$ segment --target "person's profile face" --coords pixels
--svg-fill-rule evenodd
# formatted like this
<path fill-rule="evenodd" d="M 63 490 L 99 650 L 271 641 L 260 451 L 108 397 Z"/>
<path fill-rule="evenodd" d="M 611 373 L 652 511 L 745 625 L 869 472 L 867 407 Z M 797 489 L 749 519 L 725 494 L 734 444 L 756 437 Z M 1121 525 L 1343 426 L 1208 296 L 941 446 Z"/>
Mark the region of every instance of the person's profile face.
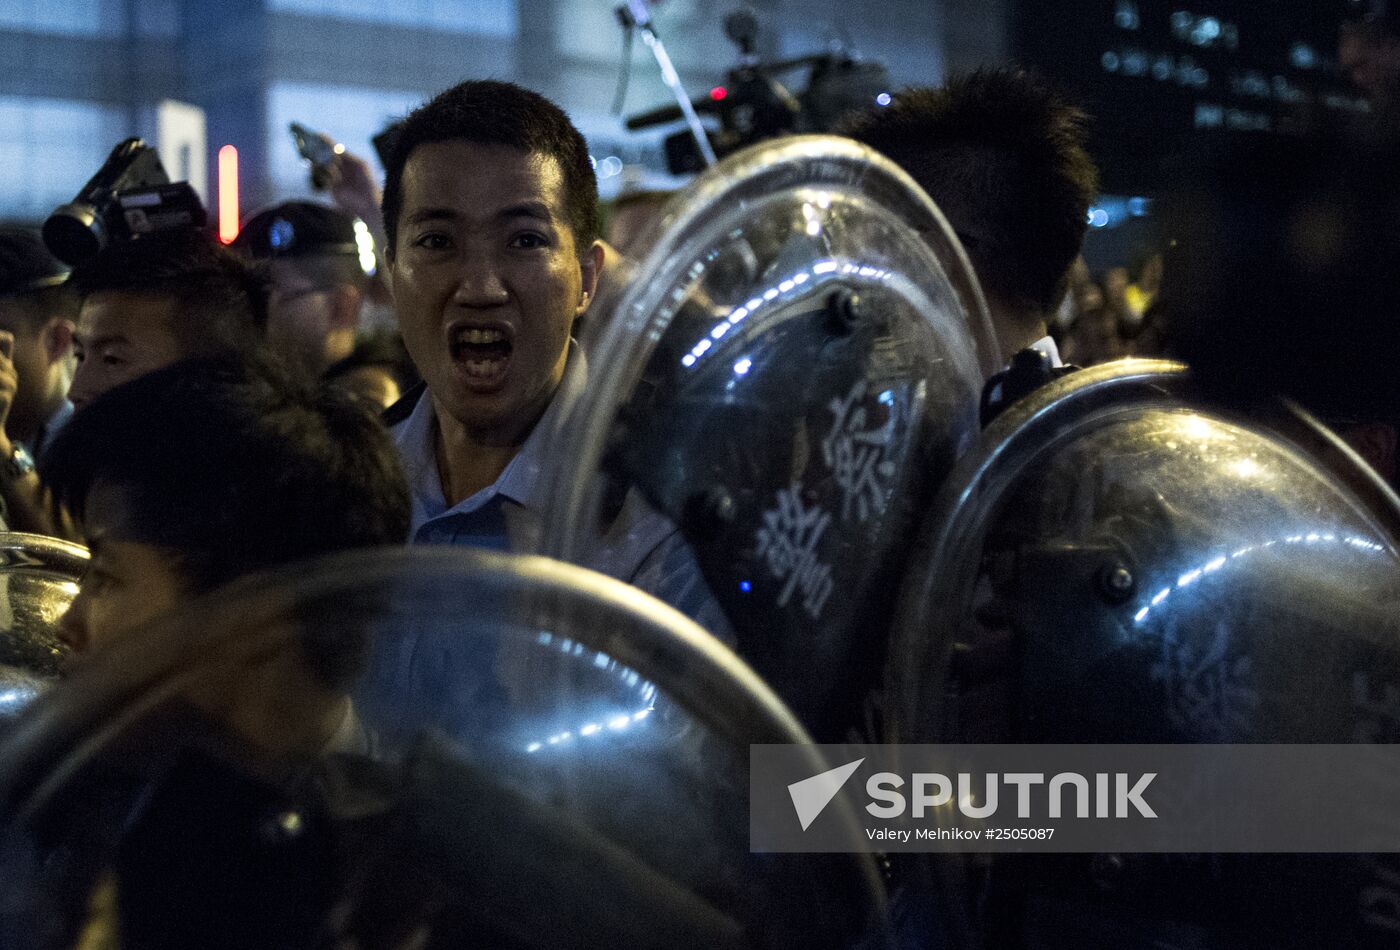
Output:
<path fill-rule="evenodd" d="M 41 327 L 36 326 L 22 312 L 22 304 L 13 298 L 0 297 L 0 331 L 10 332 L 14 338 L 10 358 L 16 371 L 17 387 L 5 427 L 13 439 L 21 438 L 21 433 L 31 433 L 44 423 L 42 411 L 48 374 Z"/>
<path fill-rule="evenodd" d="M 478 438 L 513 445 L 524 438 L 549 402 L 563 374 L 573 320 L 585 310 L 595 287 L 601 249 L 597 244 L 580 254 L 567 218 L 564 176 L 557 159 L 504 146 L 453 140 L 420 145 L 410 154 L 402 176 L 402 199 L 390 276 L 397 314 L 405 345 L 427 384 L 440 416 L 447 415 Z"/>
<path fill-rule="evenodd" d="M 268 302 L 267 342 L 274 352 L 298 364 L 305 363 L 319 372 L 327 362 L 327 337 L 332 327 L 334 312 L 334 297 L 339 289 L 336 285 L 318 282 L 290 262 L 274 261 L 270 268 L 272 287 Z"/>
<path fill-rule="evenodd" d="M 89 296 L 83 302 L 74 336 L 74 351 L 78 364 L 68 395 L 78 409 L 116 386 L 177 362 L 185 355 L 173 331 L 178 301 L 166 295 L 129 291 L 100 291 Z"/>
<path fill-rule="evenodd" d="M 185 584 L 173 555 L 158 546 L 127 539 L 128 511 L 120 491 L 100 482 L 90 490 L 85 507 L 83 534 L 93 557 L 80 582 L 79 591 L 59 623 L 59 637 L 78 655 L 128 630 L 135 629 L 168 612 L 186 600 Z"/>

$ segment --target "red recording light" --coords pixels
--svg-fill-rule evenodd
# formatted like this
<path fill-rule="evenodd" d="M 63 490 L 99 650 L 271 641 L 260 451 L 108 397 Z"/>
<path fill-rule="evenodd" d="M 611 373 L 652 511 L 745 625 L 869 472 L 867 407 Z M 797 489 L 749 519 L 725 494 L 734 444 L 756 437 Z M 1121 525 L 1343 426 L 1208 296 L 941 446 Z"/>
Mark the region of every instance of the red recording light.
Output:
<path fill-rule="evenodd" d="M 726 98 L 728 94 L 727 89 L 722 86 L 716 86 L 711 89 L 709 94 L 711 99 L 714 101 L 720 101 Z"/>

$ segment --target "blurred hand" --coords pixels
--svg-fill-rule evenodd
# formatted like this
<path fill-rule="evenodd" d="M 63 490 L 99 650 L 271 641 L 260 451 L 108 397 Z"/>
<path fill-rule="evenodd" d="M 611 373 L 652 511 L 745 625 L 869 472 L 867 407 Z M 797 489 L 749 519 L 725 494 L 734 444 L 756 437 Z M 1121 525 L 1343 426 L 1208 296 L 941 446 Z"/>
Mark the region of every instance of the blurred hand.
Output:
<path fill-rule="evenodd" d="M 382 232 L 380 207 L 381 195 L 370 165 L 365 159 L 348 151 L 341 151 L 335 158 L 331 166 L 330 193 L 336 204 L 344 210 L 361 218 L 374 233 Z"/>

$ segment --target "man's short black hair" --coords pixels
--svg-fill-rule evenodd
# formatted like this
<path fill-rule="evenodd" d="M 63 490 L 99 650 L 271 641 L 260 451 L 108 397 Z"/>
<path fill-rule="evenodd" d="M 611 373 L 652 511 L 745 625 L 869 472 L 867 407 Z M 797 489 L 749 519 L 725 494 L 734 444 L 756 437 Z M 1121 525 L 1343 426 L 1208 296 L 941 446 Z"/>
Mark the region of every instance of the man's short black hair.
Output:
<path fill-rule="evenodd" d="M 260 340 L 267 323 L 268 281 L 263 269 L 223 247 L 206 231 L 190 228 L 155 233 L 110 245 L 72 271 L 71 284 L 82 299 L 101 292 L 124 292 L 171 296 L 178 303 L 172 330 L 186 356 L 210 356 L 231 352 L 251 352 Z"/>
<path fill-rule="evenodd" d="M 243 360 L 185 360 L 114 388 L 77 413 L 45 452 L 40 474 L 53 502 L 82 521 L 91 490 L 98 484 L 118 491 L 132 535 L 119 539 L 150 544 L 168 551 L 192 593 L 201 593 L 247 573 L 344 549 L 404 543 L 410 519 L 408 492 L 392 441 L 375 416 L 345 395 L 297 381 L 275 366 Z"/>
<path fill-rule="evenodd" d="M 474 79 L 444 91 L 408 115 L 400 125 L 387 161 L 383 206 L 388 255 L 394 253 L 402 195 L 402 175 L 413 149 L 428 143 L 459 140 L 481 145 L 501 145 L 555 158 L 561 168 L 569 222 L 580 254 L 587 250 L 600 233 L 596 176 L 584 137 L 557 105 L 539 94 L 508 82 Z"/>
<path fill-rule="evenodd" d="M 79 308 L 79 300 L 70 287 L 64 284 L 19 294 L 1 295 L 7 310 L 16 315 L 14 330 L 34 336 L 41 332 L 54 317 L 76 321 Z"/>
<path fill-rule="evenodd" d="M 1051 312 L 1064 294 L 1069 268 L 1080 251 L 1087 226 L 1087 211 L 1097 191 L 1097 171 L 1084 146 L 1087 115 L 1038 78 L 1016 69 L 986 68 L 950 78 L 942 88 L 909 89 L 894 96 L 891 104 L 850 117 L 840 131 L 876 149 L 897 163 L 933 198 L 960 234 L 980 282 L 989 292 L 1007 301 Z"/>

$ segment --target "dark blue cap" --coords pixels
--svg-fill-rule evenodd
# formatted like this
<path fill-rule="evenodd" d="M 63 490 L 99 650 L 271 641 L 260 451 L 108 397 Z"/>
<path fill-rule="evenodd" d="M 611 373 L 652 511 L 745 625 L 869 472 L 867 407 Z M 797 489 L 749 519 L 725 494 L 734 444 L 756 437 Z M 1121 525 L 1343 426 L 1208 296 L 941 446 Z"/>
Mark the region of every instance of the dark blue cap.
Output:
<path fill-rule="evenodd" d="M 30 292 L 60 285 L 68 279 L 69 269 L 49 252 L 37 232 L 19 228 L 0 228 L 0 295 L 6 295 Z"/>
<path fill-rule="evenodd" d="M 232 246 L 254 259 L 265 260 L 313 255 L 340 254 L 357 255 L 359 251 L 354 217 L 326 205 L 303 201 L 287 201 L 259 211 L 245 222 Z"/>

